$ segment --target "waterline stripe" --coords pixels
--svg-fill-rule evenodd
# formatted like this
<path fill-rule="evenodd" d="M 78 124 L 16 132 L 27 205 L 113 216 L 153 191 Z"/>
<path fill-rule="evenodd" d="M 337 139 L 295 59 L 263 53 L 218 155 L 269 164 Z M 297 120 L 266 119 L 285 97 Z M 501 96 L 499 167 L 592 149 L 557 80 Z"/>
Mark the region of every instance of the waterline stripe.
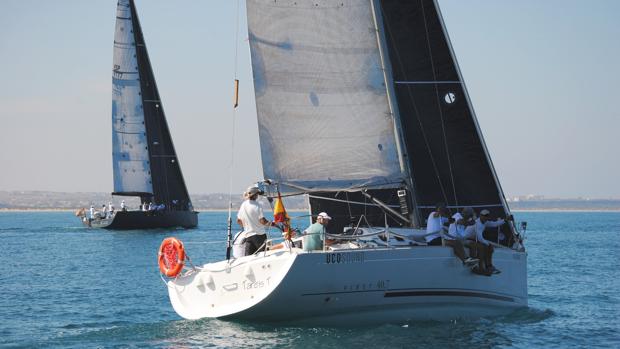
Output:
<path fill-rule="evenodd" d="M 458 81 L 394 81 L 395 84 L 459 84 L 462 82 Z"/>
<path fill-rule="evenodd" d="M 383 297 L 389 298 L 394 297 L 405 297 L 428 296 L 457 296 L 466 297 L 485 298 L 506 301 L 510 302 L 514 302 L 514 298 L 503 296 L 479 292 L 461 291 L 442 291 L 423 290 L 419 291 L 387 291 Z"/>

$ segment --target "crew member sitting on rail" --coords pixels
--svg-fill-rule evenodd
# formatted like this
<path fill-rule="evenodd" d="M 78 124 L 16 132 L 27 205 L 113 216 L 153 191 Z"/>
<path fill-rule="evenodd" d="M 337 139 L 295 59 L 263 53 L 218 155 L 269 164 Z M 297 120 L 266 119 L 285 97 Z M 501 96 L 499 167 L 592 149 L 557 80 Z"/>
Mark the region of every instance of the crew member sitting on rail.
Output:
<path fill-rule="evenodd" d="M 446 218 L 448 211 L 443 203 L 441 203 L 436 206 L 437 210 L 429 215 L 427 226 L 427 232 L 429 232 L 429 227 L 432 226 L 431 231 L 437 231 L 442 234 L 439 239 L 441 245 L 441 238 L 443 238 L 444 245 L 452 247 L 454 253 L 462 262 L 466 266 L 472 266 L 479 262 L 479 260 L 468 256 L 466 254 L 463 242 L 461 237 L 457 231 L 458 229 L 463 230 L 467 229 L 467 226 L 462 224 L 463 223 L 463 216 L 457 212 L 452 218 L 453 223 L 449 225 L 452 232 L 445 233 L 445 225 L 449 224 L 448 218 Z M 434 238 L 429 245 L 434 245 L 434 242 L 439 238 Z M 465 211 L 469 214 L 469 209 Z"/>
<path fill-rule="evenodd" d="M 485 270 L 488 274 L 493 273 L 498 275 L 501 271 L 494 267 L 492 263 L 492 255 L 494 250 L 493 246 L 490 241 L 486 240 L 483 234 L 486 228 L 496 228 L 501 226 L 507 222 L 503 219 L 500 219 L 493 221 L 490 220 L 490 210 L 484 209 L 480 212 L 480 216 L 475 222 L 475 231 L 476 239 L 478 243 L 482 244 L 481 248 L 485 249 L 484 250 L 484 264 Z M 510 217 L 507 219 L 511 219 Z"/>
<path fill-rule="evenodd" d="M 436 246 L 442 246 L 442 239 L 441 234 L 445 227 L 449 223 L 448 216 L 449 218 L 449 213 L 444 203 L 438 203 L 436 206 L 436 210 L 430 213 L 428 217 L 427 222 L 426 234 L 425 238 L 427 245 Z"/>
<path fill-rule="evenodd" d="M 470 258 L 465 259 L 464 262 L 467 265 L 476 263 L 473 262 L 478 262 L 479 266 L 478 265 L 479 270 L 484 270 L 484 265 L 482 257 L 484 250 L 481 245 L 474 241 L 470 241 L 467 239 L 475 240 L 475 215 L 474 210 L 470 207 L 465 207 L 459 212 L 455 213 L 452 217 L 452 222 L 449 227 L 447 236 L 448 238 L 452 237 L 461 242 L 463 245 L 467 244 L 470 249 Z"/>
<path fill-rule="evenodd" d="M 126 210 L 125 201 L 123 200 L 122 199 L 121 204 L 120 208 L 121 206 L 121 211 L 125 212 Z"/>
<path fill-rule="evenodd" d="M 103 219 L 107 218 L 107 208 L 105 204 L 103 204 L 102 207 L 102 209 L 100 213 L 100 218 Z"/>

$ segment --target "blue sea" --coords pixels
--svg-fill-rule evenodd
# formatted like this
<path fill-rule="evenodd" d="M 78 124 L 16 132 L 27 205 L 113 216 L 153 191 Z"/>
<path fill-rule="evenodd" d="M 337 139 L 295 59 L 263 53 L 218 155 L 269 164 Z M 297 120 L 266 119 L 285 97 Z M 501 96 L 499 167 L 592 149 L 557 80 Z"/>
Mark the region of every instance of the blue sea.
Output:
<path fill-rule="evenodd" d="M 189 321 L 181 319 L 172 309 L 157 267 L 157 250 L 163 238 L 173 235 L 181 239 L 194 263 L 223 259 L 227 213 L 209 212 L 199 214 L 199 228 L 190 230 L 120 231 L 85 229 L 71 212 L 2 212 L 0 219 L 0 348 L 60 347 L 65 348 L 196 348 L 202 347 L 243 348 L 486 348 L 620 348 L 620 212 L 516 212 L 516 221 L 528 220 L 527 247 L 529 255 L 529 307 L 500 318 L 484 318 L 473 321 L 457 320 L 442 322 L 426 321 L 358 328 L 300 327 L 254 323 L 239 323 L 208 319 Z"/>

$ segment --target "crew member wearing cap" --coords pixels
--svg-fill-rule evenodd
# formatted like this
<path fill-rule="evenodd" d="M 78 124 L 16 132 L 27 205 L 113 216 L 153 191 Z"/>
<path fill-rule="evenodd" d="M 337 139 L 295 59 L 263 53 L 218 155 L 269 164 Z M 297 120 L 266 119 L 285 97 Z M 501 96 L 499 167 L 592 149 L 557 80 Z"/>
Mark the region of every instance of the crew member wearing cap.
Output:
<path fill-rule="evenodd" d="M 257 201 L 258 196 L 261 194 L 259 188 L 254 186 L 248 188 L 244 194 L 246 199 L 241 205 L 237 217 L 237 223 L 243 228 L 243 232 L 238 236 L 244 244 L 244 255 L 251 255 L 260 250 L 264 249 L 264 243 L 266 240 L 266 235 L 265 226 L 273 226 L 274 222 L 269 222 L 264 216 L 263 210 L 261 206 Z"/>
<path fill-rule="evenodd" d="M 465 256 L 464 242 L 470 237 L 475 237 L 474 216 L 474 210 L 470 207 L 464 207 L 461 211 L 456 213 L 452 216 L 451 223 L 448 230 L 448 234 L 445 235 L 445 243 L 453 248 L 456 256 L 462 261 L 464 265 L 469 266 L 475 265 L 477 263 L 481 265 L 482 262 L 477 258 L 473 258 L 479 249 L 476 246 L 470 247 L 471 252 L 469 253 L 473 256 L 467 257 Z"/>
<path fill-rule="evenodd" d="M 316 222 L 308 227 L 305 231 L 302 239 L 303 249 L 304 251 L 323 250 L 324 237 L 326 232 L 326 227 L 331 219 L 331 217 L 326 212 L 322 212 L 317 215 Z"/>
<path fill-rule="evenodd" d="M 475 238 L 475 215 L 474 210 L 470 207 L 465 207 L 459 212 L 455 213 L 452 217 L 451 223 L 448 230 L 449 235 L 463 240 L 469 238 Z"/>
<path fill-rule="evenodd" d="M 503 219 L 498 219 L 494 221 L 490 221 L 490 210 L 484 209 L 480 212 L 480 216 L 475 222 L 475 229 L 476 239 L 478 243 L 482 245 L 484 260 L 484 272 L 488 275 L 492 273 L 497 274 L 501 272 L 493 266 L 492 261 L 493 247 L 491 243 L 487 240 L 485 238 L 483 234 L 486 228 L 496 228 L 501 226 L 507 222 Z"/>
<path fill-rule="evenodd" d="M 427 222 L 427 230 L 426 241 L 429 246 L 440 246 L 443 244 L 452 248 L 456 257 L 460 259 L 465 266 L 471 266 L 478 263 L 478 259 L 467 257 L 463 243 L 457 233 L 453 231 L 453 235 L 445 234 L 445 227 L 449 225 L 449 212 L 444 203 L 438 203 L 436 206 L 436 210 L 429 215 Z M 462 229 L 468 229 L 463 223 L 463 217 L 457 212 L 453 217 L 454 223 L 451 225 L 455 227 L 458 220 L 461 225 L 458 226 Z"/>

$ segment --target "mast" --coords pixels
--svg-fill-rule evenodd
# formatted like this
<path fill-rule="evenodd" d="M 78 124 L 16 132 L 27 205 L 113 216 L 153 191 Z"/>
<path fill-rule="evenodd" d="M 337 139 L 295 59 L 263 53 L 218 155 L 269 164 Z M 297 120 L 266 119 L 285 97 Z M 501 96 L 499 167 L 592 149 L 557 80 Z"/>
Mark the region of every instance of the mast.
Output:
<path fill-rule="evenodd" d="M 417 214 L 414 209 L 408 212 L 406 221 L 395 211 L 386 214 L 386 208 L 400 208 L 398 192 L 405 185 L 409 190 L 413 189 L 399 123 L 394 120 L 399 116 L 393 93 L 387 93 L 392 87 L 388 60 L 377 21 L 382 20 L 374 12 L 371 0 L 312 1 L 308 0 L 247 0 L 248 28 L 264 176 L 277 182 L 283 194 L 311 193 L 309 199 L 312 212 L 328 211 L 335 218 L 330 227 L 338 231 L 356 217 L 363 215 L 370 224 L 384 225 L 387 218 L 391 226 L 403 226 L 404 222 L 417 220 L 409 218 L 409 213 Z M 363 189 L 373 200 L 362 194 Z M 384 207 L 379 207 L 375 202 L 383 203 Z"/>
<path fill-rule="evenodd" d="M 420 216 L 419 218 L 415 196 L 414 178 L 411 173 L 410 164 L 407 160 L 407 156 L 405 143 L 405 139 L 401 125 L 400 115 L 398 110 L 398 106 L 393 89 L 393 78 L 391 72 L 392 71 L 388 52 L 386 44 L 385 34 L 382 19 L 381 8 L 377 4 L 377 0 L 370 0 L 375 27 L 381 60 L 388 99 L 389 106 L 394 122 L 394 130 L 401 168 L 401 170 L 405 175 L 406 185 L 410 192 L 409 198 L 410 202 L 414 208 L 410 213 L 410 218 L 413 227 L 420 227 Z"/>

